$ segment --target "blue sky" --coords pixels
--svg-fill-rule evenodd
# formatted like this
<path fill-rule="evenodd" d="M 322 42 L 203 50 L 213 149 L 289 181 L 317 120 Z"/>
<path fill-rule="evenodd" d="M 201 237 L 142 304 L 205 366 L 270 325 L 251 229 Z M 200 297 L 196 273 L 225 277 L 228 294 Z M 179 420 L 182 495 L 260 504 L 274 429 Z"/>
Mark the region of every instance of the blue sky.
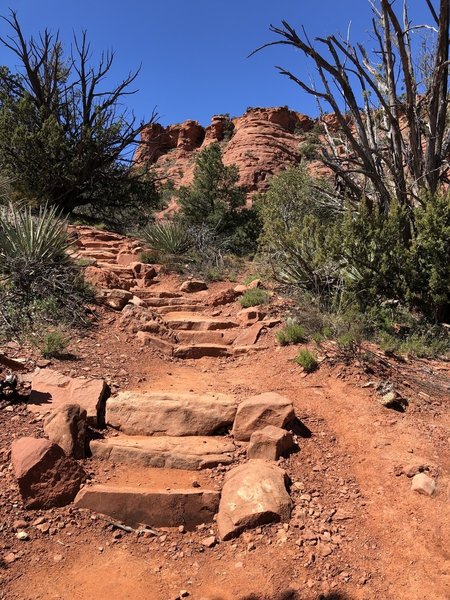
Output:
<path fill-rule="evenodd" d="M 69 45 L 73 33 L 86 28 L 95 54 L 112 47 L 117 53 L 111 77 L 116 81 L 141 64 L 141 71 L 136 84 L 140 91 L 126 100 L 138 117 L 147 119 L 155 106 L 162 124 L 176 123 L 191 118 L 208 125 L 212 114 L 229 113 L 233 116 L 242 114 L 248 106 L 274 106 L 287 105 L 296 110 L 310 114 L 317 112 L 314 100 L 276 72 L 273 65 L 279 64 L 295 70 L 303 76 L 313 74 L 312 68 L 300 53 L 286 47 L 270 48 L 251 58 L 246 57 L 256 47 L 275 38 L 268 30 L 271 23 L 278 25 L 283 18 L 299 29 L 303 24 L 311 36 L 332 33 L 345 33 L 351 21 L 352 40 L 367 41 L 370 24 L 370 10 L 367 0 L 322 0 L 315 2 L 308 0 L 165 0 L 161 2 L 153 0 L 28 0 L 0 0 L 0 13 L 6 15 L 9 8 L 15 9 L 26 35 L 37 33 L 44 28 L 59 29 L 63 41 Z M 0 48 L 0 63 L 14 68 L 15 62 L 12 56 Z M 0 35 L 7 36 L 8 28 L 3 21 L 0 25 Z M 411 0 L 411 5 L 417 4 L 419 0 Z"/>

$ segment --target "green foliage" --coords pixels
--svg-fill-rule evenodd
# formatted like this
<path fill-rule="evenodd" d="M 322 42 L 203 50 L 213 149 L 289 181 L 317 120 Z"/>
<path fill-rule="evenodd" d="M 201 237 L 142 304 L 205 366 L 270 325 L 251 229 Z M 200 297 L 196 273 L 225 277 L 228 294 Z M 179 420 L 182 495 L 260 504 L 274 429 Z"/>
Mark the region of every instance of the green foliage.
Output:
<path fill-rule="evenodd" d="M 69 258 L 67 251 L 70 241 L 66 232 L 66 222 L 58 217 L 55 208 L 41 207 L 36 214 L 28 207 L 10 205 L 0 210 L 0 320 L 2 324 L 2 336 L 8 338 L 14 336 L 18 338 L 37 335 L 51 324 L 59 325 L 63 323 L 78 325 L 87 323 L 85 305 L 85 301 L 90 298 L 90 292 L 83 280 L 80 267 Z"/>
<path fill-rule="evenodd" d="M 40 343 L 40 347 L 42 354 L 44 358 L 57 358 L 62 356 L 66 353 L 69 341 L 67 337 L 61 332 L 57 330 L 48 332 L 44 335 Z"/>
<path fill-rule="evenodd" d="M 276 333 L 276 338 L 279 344 L 282 346 L 301 343 L 306 341 L 306 335 L 305 328 L 300 324 L 291 319 L 289 319 L 283 328 Z"/>
<path fill-rule="evenodd" d="M 299 284 L 305 289 L 324 299 L 332 296 L 339 284 L 339 271 L 338 266 L 328 251 L 330 233 L 337 222 L 341 220 L 340 213 L 330 206 L 326 194 L 319 189 L 322 182 L 315 181 L 303 168 L 292 167 L 271 179 L 268 192 L 259 199 L 258 206 L 263 225 L 263 231 L 260 239 L 261 249 L 266 255 L 273 268 L 273 273 L 278 281 L 288 284 Z"/>
<path fill-rule="evenodd" d="M 53 205 L 67 213 L 77 210 L 85 215 L 97 218 L 102 215 L 108 220 L 135 222 L 143 210 L 154 207 L 158 200 L 152 173 L 144 169 L 130 169 L 131 149 L 138 140 L 143 123 L 136 124 L 134 118 L 124 110 L 122 101 L 137 75 L 132 73 L 116 86 L 108 84 L 105 90 L 102 83 L 113 65 L 113 54 L 105 53 L 96 65 L 91 63 L 91 49 L 84 32 L 66 53 L 59 37 L 46 30 L 36 37 L 26 40 L 15 13 L 11 12 L 10 17 L 4 20 L 11 26 L 11 34 L 0 41 L 14 56 L 13 62 L 18 65 L 16 74 L 0 66 L 0 167 L 5 175 L 12 178 L 12 187 L 17 197 L 33 205 Z"/>
<path fill-rule="evenodd" d="M 4 276 L 13 277 L 18 263 L 22 263 L 31 270 L 35 264 L 67 263 L 69 259 L 66 251 L 70 244 L 67 232 L 67 224 L 65 220 L 59 218 L 56 208 L 41 207 L 37 215 L 34 215 L 30 207 L 19 208 L 10 204 L 0 210 L 0 271 Z"/>
<path fill-rule="evenodd" d="M 318 369 L 318 364 L 317 357 L 311 352 L 307 349 L 302 349 L 295 358 L 294 361 L 298 364 L 303 367 L 303 368 L 306 373 L 311 373 Z"/>
<path fill-rule="evenodd" d="M 160 261 L 161 255 L 159 254 L 161 253 L 156 250 L 150 249 L 152 250 L 147 250 L 141 253 L 139 257 L 139 261 L 145 264 L 158 264 Z"/>
<path fill-rule="evenodd" d="M 260 305 L 267 304 L 270 302 L 270 296 L 266 291 L 259 288 L 255 288 L 246 291 L 239 300 L 242 308 L 247 308 Z"/>
<path fill-rule="evenodd" d="M 187 253 L 193 246 L 193 240 L 184 224 L 174 221 L 162 221 L 148 225 L 143 232 L 143 237 L 148 245 L 154 250 L 166 254 L 177 256 L 181 256 Z"/>
<path fill-rule="evenodd" d="M 392 201 L 387 212 L 362 201 L 356 210 L 353 206 L 340 206 L 334 202 L 330 191 L 323 187 L 323 182 L 315 180 L 302 169 L 292 168 L 273 178 L 268 191 L 258 204 L 263 223 L 261 246 L 272 265 L 274 276 L 281 282 L 296 285 L 313 296 L 321 308 L 342 314 L 352 310 L 363 314 L 386 302 L 398 302 L 413 311 L 418 311 L 432 322 L 450 320 L 450 194 L 424 198 L 421 205 L 412 209 Z"/>
<path fill-rule="evenodd" d="M 177 192 L 180 208 L 179 219 L 189 227 L 206 228 L 214 232 L 215 236 L 221 240 L 221 244 L 227 247 L 228 251 L 240 255 L 248 254 L 255 251 L 260 230 L 260 221 L 258 213 L 253 209 L 245 209 L 246 190 L 238 185 L 239 175 L 238 169 L 235 165 L 227 166 L 223 164 L 220 144 L 215 143 L 210 145 L 198 154 L 195 166 L 193 184 L 188 187 L 181 187 Z"/>

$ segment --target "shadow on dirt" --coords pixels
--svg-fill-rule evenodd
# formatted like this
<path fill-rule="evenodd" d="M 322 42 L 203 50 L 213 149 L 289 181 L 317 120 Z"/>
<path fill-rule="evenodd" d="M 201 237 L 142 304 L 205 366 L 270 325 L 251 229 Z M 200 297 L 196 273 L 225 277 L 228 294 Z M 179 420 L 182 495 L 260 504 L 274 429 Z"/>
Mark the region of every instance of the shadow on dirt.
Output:
<path fill-rule="evenodd" d="M 270 596 L 256 594 L 252 594 L 241 598 L 238 600 L 303 600 L 306 598 L 302 593 L 295 590 L 287 590 L 274 596 Z M 351 597 L 345 593 L 337 591 L 326 594 L 321 594 L 317 596 L 316 600 L 351 600 Z"/>

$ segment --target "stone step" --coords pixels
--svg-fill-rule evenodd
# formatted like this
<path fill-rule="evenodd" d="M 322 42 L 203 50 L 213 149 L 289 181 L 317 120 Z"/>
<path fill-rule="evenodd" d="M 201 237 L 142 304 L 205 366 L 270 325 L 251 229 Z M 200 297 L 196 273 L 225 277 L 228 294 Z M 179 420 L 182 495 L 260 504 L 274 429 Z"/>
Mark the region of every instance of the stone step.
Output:
<path fill-rule="evenodd" d="M 109 241 L 89 240 L 83 241 L 79 240 L 83 248 L 88 249 L 93 249 L 97 248 L 111 252 L 117 251 L 121 248 L 122 244 L 121 240 L 117 241 Z"/>
<path fill-rule="evenodd" d="M 196 307 L 192 310 L 195 312 L 197 308 L 203 310 L 204 308 L 204 303 L 199 302 L 198 300 L 182 297 L 171 298 L 161 297 L 155 297 L 149 294 L 145 299 L 146 299 L 148 305 L 156 308 L 161 307 L 173 307 L 173 311 L 177 311 L 182 309 L 177 308 L 180 306 L 184 307 L 188 305 L 190 309 L 192 307 Z"/>
<path fill-rule="evenodd" d="M 174 298 L 178 298 L 182 296 L 182 294 L 174 292 L 164 292 L 151 290 L 147 290 L 138 288 L 133 288 L 131 291 L 137 295 L 142 299 L 148 301 L 146 300 L 154 299 L 158 300 L 161 299 Z M 162 302 L 159 305 L 157 301 L 156 306 L 163 305 L 167 302 Z M 155 283 L 157 281 L 153 280 Z"/>
<path fill-rule="evenodd" d="M 214 467 L 220 464 L 228 465 L 232 463 L 235 445 L 226 437 L 198 436 L 178 437 L 160 436 L 147 437 L 143 436 L 130 436 L 120 435 L 116 437 L 107 438 L 103 440 L 91 440 L 90 447 L 93 457 L 110 460 L 116 463 L 128 463 L 136 466 L 195 470 Z"/>
<path fill-rule="evenodd" d="M 199 359 L 205 357 L 225 357 L 232 356 L 235 350 L 229 346 L 222 344 L 211 344 L 201 343 L 199 344 L 192 344 L 180 345 L 174 348 L 173 354 L 174 358 L 187 359 Z"/>
<path fill-rule="evenodd" d="M 223 331 L 218 330 L 212 331 L 178 330 L 176 334 L 179 342 L 184 345 L 212 344 L 213 345 L 231 345 L 240 332 L 241 331 L 232 329 Z"/>
<path fill-rule="evenodd" d="M 196 314 L 194 313 L 175 312 L 171 313 L 167 313 L 164 317 L 165 324 L 175 330 L 188 330 L 205 331 L 229 329 L 238 327 L 239 324 L 229 319 L 214 318 Z"/>
<path fill-rule="evenodd" d="M 144 346 L 150 346 L 156 348 L 160 351 L 167 356 L 172 357 L 174 350 L 174 344 L 167 340 L 163 339 L 144 331 L 138 331 L 136 335 L 139 342 Z"/>
<path fill-rule="evenodd" d="M 197 525 L 212 522 L 219 506 L 220 492 L 215 490 L 195 489 L 184 489 L 170 490 L 138 488 L 118 486 L 95 485 L 83 487 L 75 499 L 75 506 L 88 509 L 111 517 L 135 528 L 144 525 L 152 527 L 176 527 L 182 525 L 188 530 L 194 530 Z"/>
<path fill-rule="evenodd" d="M 97 260 L 101 260 L 105 262 L 115 262 L 116 260 L 117 254 L 106 250 L 89 250 L 80 248 L 78 252 L 82 257 L 91 258 Z"/>
<path fill-rule="evenodd" d="M 179 304 L 181 305 L 168 305 L 156 307 L 156 311 L 161 314 L 169 314 L 172 312 L 185 312 L 194 313 L 192 312 L 198 313 L 204 311 L 204 305 L 200 304 L 196 305 Z"/>
<path fill-rule="evenodd" d="M 222 394 L 171 393 L 163 392 L 121 392 L 117 396 L 109 398 L 106 407 L 106 423 L 127 435 L 156 436 L 202 436 L 213 435 L 219 431 L 223 432 L 233 424 L 237 410 L 237 404 L 233 396 Z"/>

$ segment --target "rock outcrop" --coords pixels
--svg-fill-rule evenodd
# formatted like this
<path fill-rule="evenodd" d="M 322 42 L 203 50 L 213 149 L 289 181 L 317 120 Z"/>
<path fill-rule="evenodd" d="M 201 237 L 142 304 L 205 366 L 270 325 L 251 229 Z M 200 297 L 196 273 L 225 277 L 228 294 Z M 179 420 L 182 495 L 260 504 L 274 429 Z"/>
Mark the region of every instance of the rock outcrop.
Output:
<path fill-rule="evenodd" d="M 136 152 L 134 159 L 136 165 L 153 165 L 157 174 L 166 177 L 174 182 L 176 186 L 188 184 L 192 181 L 196 154 L 212 143 L 219 142 L 222 147 L 224 164 L 228 165 L 235 164 L 240 168 L 240 184 L 246 186 L 250 192 L 261 191 L 266 189 L 271 176 L 291 164 L 298 164 L 301 159 L 301 145 L 304 134 L 311 130 L 314 125 L 314 120 L 300 113 L 289 110 L 286 106 L 275 108 L 249 108 L 244 115 L 232 119 L 224 115 L 213 116 L 210 126 L 204 128 L 195 121 L 190 120 L 180 124 L 164 127 L 159 124 L 150 124 L 142 133 L 141 143 Z"/>

